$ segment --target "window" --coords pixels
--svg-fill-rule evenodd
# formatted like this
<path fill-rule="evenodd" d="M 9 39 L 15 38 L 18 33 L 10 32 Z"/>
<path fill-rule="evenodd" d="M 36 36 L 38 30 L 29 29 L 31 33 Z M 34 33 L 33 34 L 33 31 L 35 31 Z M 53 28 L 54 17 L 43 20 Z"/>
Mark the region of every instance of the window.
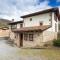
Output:
<path fill-rule="evenodd" d="M 55 21 L 57 21 L 57 17 L 55 13 L 54 16 Z"/>
<path fill-rule="evenodd" d="M 28 38 L 28 34 L 24 34 L 24 40 L 26 40 L 27 42 Z"/>
<path fill-rule="evenodd" d="M 41 20 L 40 25 L 43 25 L 43 22 Z"/>
<path fill-rule="evenodd" d="M 58 24 L 58 28 L 60 32 L 60 24 Z"/>
<path fill-rule="evenodd" d="M 57 24 L 55 22 L 55 32 L 57 32 Z"/>
<path fill-rule="evenodd" d="M 48 20 L 51 21 L 51 19 Z"/>
<path fill-rule="evenodd" d="M 29 34 L 29 41 L 33 41 L 33 34 Z"/>
<path fill-rule="evenodd" d="M 28 33 L 24 34 L 24 40 L 27 41 L 33 41 L 33 34 L 26 34 Z"/>
<path fill-rule="evenodd" d="M 20 24 L 20 28 L 24 27 L 23 26 L 23 24 Z"/>
<path fill-rule="evenodd" d="M 17 32 L 16 34 L 15 32 L 15 38 L 19 37 L 18 36 Z"/>
<path fill-rule="evenodd" d="M 32 18 L 30 18 L 30 21 L 32 21 Z"/>
<path fill-rule="evenodd" d="M 11 25 L 11 29 L 16 29 L 17 27 L 17 25 Z"/>

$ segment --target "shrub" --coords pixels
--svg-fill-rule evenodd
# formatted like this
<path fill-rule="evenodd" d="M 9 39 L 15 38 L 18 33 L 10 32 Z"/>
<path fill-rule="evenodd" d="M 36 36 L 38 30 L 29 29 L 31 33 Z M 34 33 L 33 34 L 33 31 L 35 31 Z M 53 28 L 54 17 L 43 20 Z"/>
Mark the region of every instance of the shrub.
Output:
<path fill-rule="evenodd" d="M 53 43 L 54 46 L 60 47 L 60 39 L 56 39 L 58 40 L 54 40 Z"/>

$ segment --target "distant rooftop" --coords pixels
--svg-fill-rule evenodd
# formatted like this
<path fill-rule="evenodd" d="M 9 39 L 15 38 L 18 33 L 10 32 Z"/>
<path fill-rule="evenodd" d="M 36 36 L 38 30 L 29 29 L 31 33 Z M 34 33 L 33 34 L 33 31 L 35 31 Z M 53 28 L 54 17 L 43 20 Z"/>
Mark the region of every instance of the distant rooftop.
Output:
<path fill-rule="evenodd" d="M 13 24 L 11 25 L 19 23 L 23 23 L 23 21 L 15 21 L 17 22 L 12 22 L 8 24 L 10 25 Z"/>

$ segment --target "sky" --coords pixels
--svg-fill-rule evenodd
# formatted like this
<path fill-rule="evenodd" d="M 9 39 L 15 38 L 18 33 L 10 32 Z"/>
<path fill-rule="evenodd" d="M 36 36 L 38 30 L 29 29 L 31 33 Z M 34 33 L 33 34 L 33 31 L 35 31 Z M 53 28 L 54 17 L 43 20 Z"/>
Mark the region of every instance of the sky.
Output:
<path fill-rule="evenodd" d="M 0 0 L 0 18 L 9 19 L 10 20 L 15 19 L 15 21 L 21 20 L 20 16 L 34 12 L 39 11 L 43 9 L 53 8 L 54 7 L 58 7 L 60 10 L 60 0 Z"/>

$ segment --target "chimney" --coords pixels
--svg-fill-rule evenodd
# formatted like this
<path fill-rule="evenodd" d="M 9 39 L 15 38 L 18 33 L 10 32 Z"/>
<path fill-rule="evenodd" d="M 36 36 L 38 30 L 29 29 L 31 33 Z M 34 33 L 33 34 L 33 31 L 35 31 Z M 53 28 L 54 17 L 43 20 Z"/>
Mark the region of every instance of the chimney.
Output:
<path fill-rule="evenodd" d="M 12 19 L 12 22 L 14 22 L 14 19 Z"/>

